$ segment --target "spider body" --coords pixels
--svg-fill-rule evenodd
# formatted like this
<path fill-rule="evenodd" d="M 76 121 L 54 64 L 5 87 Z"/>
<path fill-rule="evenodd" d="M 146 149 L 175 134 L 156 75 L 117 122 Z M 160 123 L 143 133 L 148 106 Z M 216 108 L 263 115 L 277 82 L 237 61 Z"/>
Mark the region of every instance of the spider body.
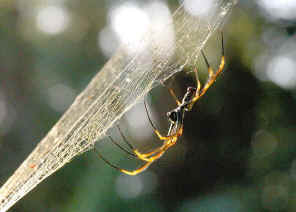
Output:
<path fill-rule="evenodd" d="M 180 128 L 183 126 L 183 122 L 184 118 L 186 112 L 191 110 L 190 104 L 191 104 L 196 92 L 196 88 L 192 87 L 188 87 L 187 90 L 187 91 L 184 96 L 181 103 L 174 109 L 168 112 L 167 111 L 167 116 L 170 123 L 170 126 L 167 135 L 168 136 L 175 134 L 178 130 Z"/>

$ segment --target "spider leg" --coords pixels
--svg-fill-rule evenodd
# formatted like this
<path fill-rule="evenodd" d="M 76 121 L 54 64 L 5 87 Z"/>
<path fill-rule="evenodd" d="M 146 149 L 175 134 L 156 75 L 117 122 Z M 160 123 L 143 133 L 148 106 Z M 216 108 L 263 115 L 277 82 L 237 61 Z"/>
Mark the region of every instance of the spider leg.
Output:
<path fill-rule="evenodd" d="M 183 130 L 183 126 L 181 124 L 179 127 L 180 122 L 175 122 L 177 123 L 171 123 L 170 127 L 168 131 L 168 135 L 170 135 L 172 131 L 173 130 L 178 129 L 179 133 L 176 134 L 171 138 L 167 140 L 165 140 L 162 146 L 158 147 L 151 151 L 147 153 L 142 153 L 137 150 L 135 151 L 134 152 L 135 155 L 142 160 L 151 162 L 161 157 L 166 150 L 170 147 L 174 145 L 177 141 L 179 137 L 180 136 L 181 136 Z"/>
<path fill-rule="evenodd" d="M 206 83 L 202 89 L 201 93 L 195 97 L 193 98 L 192 102 L 195 103 L 200 97 L 204 95 L 209 88 L 214 83 L 216 79 L 222 72 L 224 68 L 225 64 L 224 48 L 223 33 L 221 33 L 222 40 L 221 38 L 222 46 L 222 55 L 220 60 L 220 64 L 218 70 L 215 72 L 214 72 L 209 63 L 203 51 L 201 51 L 203 57 L 206 64 L 208 68 L 208 71 L 209 75 L 208 79 Z"/>
<path fill-rule="evenodd" d="M 163 150 L 168 144 L 173 142 L 164 142 L 162 146 L 158 147 L 155 149 L 147 153 L 143 153 L 139 152 L 130 142 L 129 143 L 125 136 L 121 130 L 119 126 L 117 126 L 118 129 L 124 141 L 130 148 L 133 152 L 133 153 L 129 151 L 117 143 L 110 137 L 111 141 L 122 150 L 128 154 L 134 157 L 147 162 L 152 162 L 157 159 L 161 157 L 164 152 Z M 153 155 L 155 156 L 151 157 L 149 156 Z M 157 155 L 154 155 L 155 153 Z M 160 153 L 161 152 L 163 153 Z"/>
<path fill-rule="evenodd" d="M 152 162 L 161 157 L 168 148 L 169 147 L 171 142 L 165 142 L 162 146 L 155 149 L 147 153 L 141 153 L 137 150 L 134 151 L 134 152 L 138 158 L 144 161 Z"/>
<path fill-rule="evenodd" d="M 199 94 L 201 88 L 201 84 L 198 76 L 198 72 L 197 68 L 194 69 L 196 81 L 197 84 L 196 95 L 200 95 Z"/>
<path fill-rule="evenodd" d="M 194 68 L 195 75 L 196 81 L 196 89 L 195 96 L 192 101 L 188 106 L 188 107 L 189 112 L 192 108 L 194 104 L 198 99 L 200 97 L 201 83 L 199 79 L 198 74 L 197 68 Z"/>
<path fill-rule="evenodd" d="M 135 152 L 136 155 L 143 160 L 150 162 L 152 162 L 160 158 L 168 149 L 176 144 L 178 137 L 176 137 L 171 140 L 165 143 L 160 147 L 156 149 L 155 150 L 148 153 L 142 154 L 138 152 Z"/>
<path fill-rule="evenodd" d="M 209 63 L 206 56 L 205 55 L 204 51 L 202 50 L 201 49 L 201 53 L 206 64 L 208 69 L 209 78 L 207 79 L 211 79 L 214 75 L 214 72 Z"/>
<path fill-rule="evenodd" d="M 152 163 L 153 162 L 147 162 L 139 168 L 135 169 L 136 170 L 131 171 L 124 169 L 120 168 L 117 166 L 113 164 L 104 157 L 103 156 L 95 147 L 94 150 L 98 157 L 100 158 L 107 164 L 111 167 L 123 173 L 130 175 L 136 175 L 142 172 L 148 168 Z"/>
<path fill-rule="evenodd" d="M 134 150 L 136 148 L 129 142 L 128 141 L 123 133 L 118 125 L 117 126 L 117 127 L 121 136 L 122 136 L 124 142 L 128 145 L 130 149 Z"/>
<path fill-rule="evenodd" d="M 143 154 L 141 153 L 137 150 L 136 149 L 135 153 L 139 159 L 140 159 L 147 162 L 153 162 L 157 159 L 161 157 L 164 153 L 166 151 L 162 150 L 162 149 L 168 145 L 164 144 L 163 146 L 156 149 L 148 153 Z"/>
<path fill-rule="evenodd" d="M 142 153 L 140 152 L 136 149 L 133 151 L 136 156 L 140 159 L 144 161 L 147 161 L 152 162 L 157 159 L 161 157 L 164 152 L 170 147 L 174 145 L 177 141 L 178 137 L 182 136 L 180 135 L 182 134 L 177 134 L 173 136 L 172 136 L 164 142 L 162 146 L 158 147 L 155 149 L 147 153 Z M 181 126 L 180 131 L 184 130 L 183 129 Z"/>
<path fill-rule="evenodd" d="M 151 155 L 156 153 L 160 151 L 161 149 L 161 147 L 159 147 L 147 154 L 148 153 L 144 154 L 140 153 L 132 144 L 128 142 L 128 141 L 124 135 L 119 127 L 120 126 L 117 126 L 120 133 L 123 138 L 124 142 L 132 149 L 133 153 L 132 153 L 125 149 L 121 146 L 119 144 L 119 148 L 123 149 L 123 151 L 124 151 L 133 156 L 134 156 L 134 157 L 147 162 L 153 162 L 155 159 L 146 158 L 149 157 Z M 166 144 L 164 143 L 162 146 L 163 146 Z M 117 142 L 116 145 L 118 145 Z"/>
<path fill-rule="evenodd" d="M 151 162 L 161 157 L 164 152 L 170 147 L 174 145 L 177 141 L 177 140 L 183 133 L 183 126 L 181 123 L 180 127 L 178 127 L 180 123 L 173 123 L 174 127 L 177 127 L 177 129 L 174 134 L 171 134 L 171 132 L 172 124 L 168 132 L 168 136 L 162 136 L 159 132 L 155 127 L 150 118 L 145 100 L 144 99 L 144 103 L 146 111 L 148 118 L 149 121 L 154 130 L 155 134 L 159 137 L 159 139 L 164 141 L 163 145 L 147 153 L 142 153 L 137 150 L 134 150 L 135 155 L 140 159 L 142 160 Z"/>
<path fill-rule="evenodd" d="M 114 140 L 111 136 L 108 136 L 112 143 L 118 147 L 129 155 L 135 158 L 137 158 L 137 156 L 133 153 L 128 150 L 116 142 Z"/>
<path fill-rule="evenodd" d="M 162 136 L 161 134 L 154 125 L 152 121 L 148 112 L 148 111 L 145 99 L 144 100 L 144 104 L 147 116 L 150 123 L 150 124 L 154 130 L 154 133 L 158 136 L 160 140 L 167 140 L 171 139 L 176 136 L 181 136 L 183 132 L 183 128 L 181 128 L 175 133 L 171 135 L 167 136 Z"/>
<path fill-rule="evenodd" d="M 128 146 L 132 151 L 133 152 L 131 152 L 125 148 L 114 141 L 112 137 L 109 136 L 110 139 L 112 143 L 128 154 L 135 158 L 148 162 L 152 162 L 162 156 L 164 152 L 163 149 L 167 149 L 165 148 L 169 145 L 168 144 L 172 143 L 171 140 L 177 140 L 177 137 L 181 135 L 183 130 L 182 126 L 177 133 L 171 136 L 168 136 L 166 140 L 163 144 L 163 145 L 147 153 L 142 153 L 140 152 L 129 142 L 128 141 L 118 125 L 117 126 L 117 127 L 121 136 L 122 136 L 123 140 Z M 147 108 L 145 106 L 147 114 Z M 151 124 L 153 125 L 152 121 Z"/>
<path fill-rule="evenodd" d="M 135 155 L 142 160 L 151 162 L 155 160 L 160 158 L 165 152 L 166 151 L 171 147 L 175 145 L 179 137 L 178 133 L 177 135 L 176 135 L 172 138 L 168 140 L 165 141 L 162 146 L 159 147 L 147 153 L 140 153 L 138 150 L 134 151 Z M 181 129 L 183 128 L 182 126 Z"/>
<path fill-rule="evenodd" d="M 183 128 L 180 128 L 176 133 L 168 136 L 162 136 L 157 129 L 155 132 L 157 136 L 158 136 L 160 140 L 169 140 L 175 137 L 180 137 L 183 133 Z"/>
<path fill-rule="evenodd" d="M 127 170 L 123 169 L 120 169 L 120 171 L 128 175 L 132 175 L 133 176 L 138 174 L 146 170 L 152 163 L 153 162 L 148 162 L 144 164 L 144 165 L 137 169 L 132 171 Z"/>
<path fill-rule="evenodd" d="M 162 80 L 161 83 L 161 84 L 168 89 L 169 92 L 176 102 L 178 106 L 182 104 L 181 103 L 177 97 L 173 89 L 166 86 Z"/>

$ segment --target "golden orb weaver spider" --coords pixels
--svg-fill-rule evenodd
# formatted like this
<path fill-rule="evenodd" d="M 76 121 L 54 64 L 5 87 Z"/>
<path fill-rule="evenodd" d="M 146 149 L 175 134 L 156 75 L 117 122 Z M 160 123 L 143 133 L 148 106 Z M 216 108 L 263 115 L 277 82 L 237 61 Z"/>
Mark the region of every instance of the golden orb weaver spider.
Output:
<path fill-rule="evenodd" d="M 220 60 L 220 64 L 217 71 L 215 73 L 210 65 L 202 49 L 201 52 L 203 58 L 207 66 L 208 70 L 208 78 L 206 83 L 202 88 L 198 76 L 197 68 L 194 68 L 194 71 L 197 85 L 194 87 L 187 87 L 187 91 L 184 96 L 181 102 L 180 102 L 172 88 L 168 88 L 169 92 L 176 102 L 177 106 L 176 108 L 168 112 L 167 115 L 170 124 L 167 136 L 163 136 L 157 129 L 153 123 L 149 115 L 145 99 L 144 97 L 144 104 L 147 116 L 150 123 L 154 131 L 154 132 L 163 143 L 161 146 L 149 152 L 145 153 L 141 153 L 140 151 L 133 147 L 133 145 L 128 142 L 124 135 L 118 127 L 120 133 L 124 141 L 129 147 L 133 151 L 131 152 L 118 144 L 110 137 L 111 141 L 117 146 L 128 154 L 140 160 L 146 162 L 142 166 L 134 170 L 130 171 L 119 167 L 113 164 L 103 157 L 101 153 L 94 149 L 98 156 L 111 167 L 123 173 L 130 175 L 136 175 L 142 172 L 148 168 L 154 161 L 158 159 L 171 147 L 175 145 L 178 139 L 183 133 L 183 126 L 184 116 L 186 112 L 191 111 L 195 103 L 202 97 L 215 81 L 222 72 L 224 68 L 225 63 L 224 48 L 223 33 L 221 33 L 222 51 L 222 55 Z"/>

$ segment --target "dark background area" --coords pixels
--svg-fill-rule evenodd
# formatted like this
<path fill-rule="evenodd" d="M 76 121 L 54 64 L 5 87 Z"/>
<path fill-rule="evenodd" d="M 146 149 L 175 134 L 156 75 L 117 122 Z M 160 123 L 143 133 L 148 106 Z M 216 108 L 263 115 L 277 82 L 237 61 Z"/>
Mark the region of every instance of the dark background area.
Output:
<path fill-rule="evenodd" d="M 109 167 L 91 151 L 80 156 L 43 182 L 14 206 L 10 211 L 81 211 L 85 212 L 98 211 L 187 211 L 217 212 L 258 211 L 296 211 L 296 205 L 296 37 L 295 30 L 296 16 L 292 11 L 296 11 L 296 4 L 291 1 L 240 1 L 229 18 L 223 29 L 225 38 L 226 66 L 223 74 L 214 85 L 185 118 L 184 133 L 179 142 L 145 172 L 135 177 L 126 176 Z M 50 129 L 116 49 L 116 35 L 113 42 L 103 39 L 110 38 L 110 23 L 109 18 L 111 9 L 127 1 L 87 0 L 83 1 L 73 0 L 38 2 L 32 0 L 4 1 L 0 3 L 0 184 L 4 183 Z M 148 122 L 142 104 L 137 104 L 120 122 L 120 127 L 131 142 L 145 150 L 158 142 L 152 130 L 148 137 L 141 138 L 141 119 L 134 119 L 139 109 L 143 121 Z M 159 86 L 151 91 L 148 98 L 149 106 L 154 121 L 161 131 L 165 133 L 167 128 L 165 113 L 175 107 L 174 102 L 165 88 Z M 179 97 L 183 96 L 187 86 L 196 84 L 192 74 L 188 74 L 188 69 L 169 80 L 168 85 L 174 89 Z M 123 167 L 134 167 L 134 163 L 129 163 L 128 158 L 106 140 L 104 153 L 113 162 Z M 217 67 L 221 50 L 219 35 L 214 35 L 209 44 L 215 48 L 206 47 L 205 51 L 213 67 Z M 179 6 L 179 1 L 161 1 L 172 9 Z M 115 128 L 110 134 L 117 140 L 121 140 Z M 144 6 L 142 1 L 133 1 L 132 4 Z"/>

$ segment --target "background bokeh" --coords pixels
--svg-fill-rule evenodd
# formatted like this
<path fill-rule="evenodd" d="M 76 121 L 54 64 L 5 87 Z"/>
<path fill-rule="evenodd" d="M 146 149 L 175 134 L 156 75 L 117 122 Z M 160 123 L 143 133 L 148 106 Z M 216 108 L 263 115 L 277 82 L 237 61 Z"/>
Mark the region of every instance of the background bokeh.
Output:
<path fill-rule="evenodd" d="M 178 144 L 169 151 L 146 172 L 134 177 L 126 176 L 109 167 L 91 151 L 80 156 L 43 182 L 14 206 L 10 211 L 43 211 L 81 211 L 85 212 L 102 211 L 177 211 L 229 212 L 248 211 L 296 211 L 296 21 L 296 1 L 261 0 L 253 1 L 241 0 L 227 21 L 223 29 L 225 38 L 226 66 L 224 74 L 186 117 L 184 133 Z M 1 0 L 0 6 L 0 184 L 2 185 L 45 135 L 96 73 L 101 68 L 123 40 L 143 31 L 142 27 L 146 24 L 145 8 L 151 1 L 79 0 L 55 0 L 47 1 L 25 0 Z M 144 105 L 140 103 L 127 113 L 118 124 L 130 142 L 144 151 L 155 146 L 159 142 L 153 134 L 145 114 Z M 152 90 L 147 98 L 152 118 L 161 132 L 165 133 L 167 128 L 165 113 L 176 106 L 165 88 L 159 86 Z M 106 139 L 97 146 L 110 161 L 122 167 L 131 168 L 137 165 Z M 176 90 L 177 95 L 181 97 L 188 85 L 194 85 L 195 81 L 189 69 L 169 79 L 168 85 Z M 205 49 L 207 55 L 213 67 L 217 67 L 221 50 L 220 35 L 214 35 Z M 180 2 L 175 0 L 157 1 L 173 10 L 179 6 Z M 117 142 L 122 142 L 118 129 L 114 128 L 109 133 Z M 200 72 L 204 72 L 205 66 L 201 61 Z M 193 0 L 186 0 L 186 5 L 192 5 Z"/>

